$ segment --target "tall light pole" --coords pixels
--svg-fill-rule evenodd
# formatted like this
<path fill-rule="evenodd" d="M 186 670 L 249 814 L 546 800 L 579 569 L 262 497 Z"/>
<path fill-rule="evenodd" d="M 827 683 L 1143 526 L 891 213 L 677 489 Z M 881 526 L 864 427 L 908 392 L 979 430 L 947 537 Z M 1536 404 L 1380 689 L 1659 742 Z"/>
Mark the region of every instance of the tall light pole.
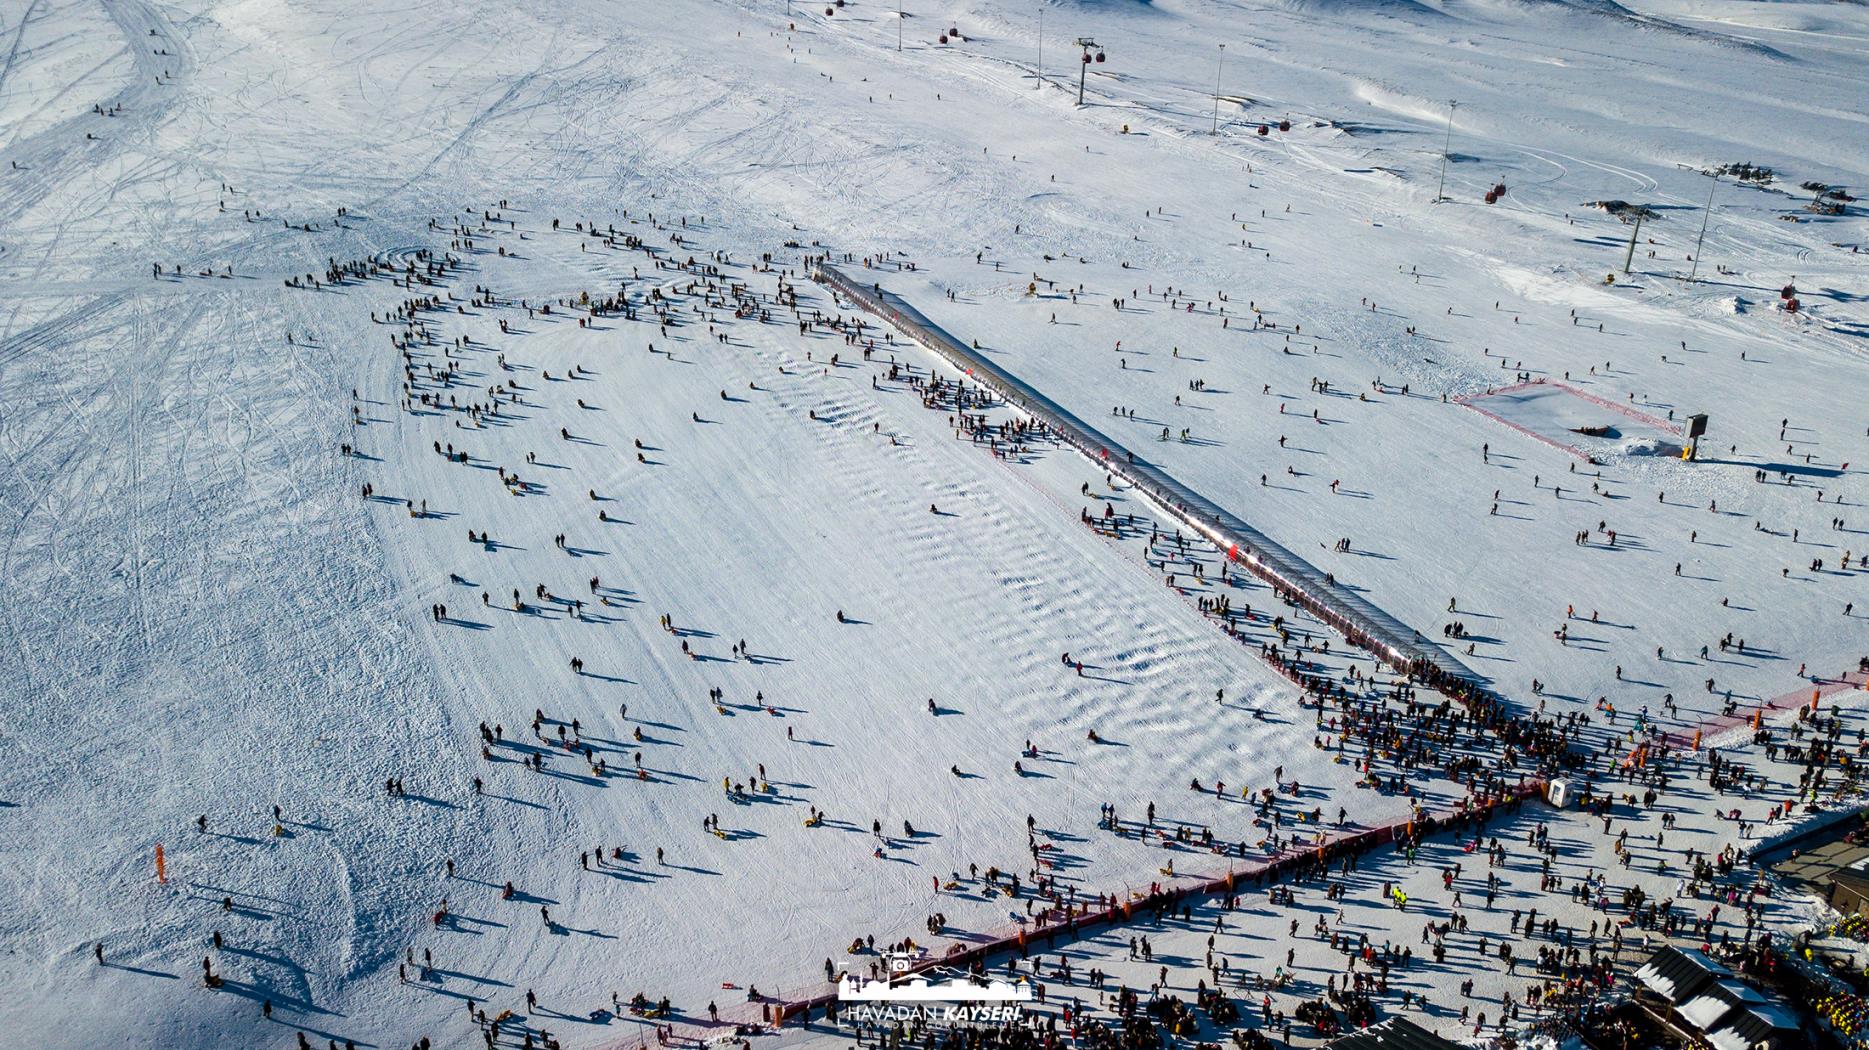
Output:
<path fill-rule="evenodd" d="M 1450 100 L 1439 183 L 1436 196 L 1433 202 L 1438 203 L 1446 199 L 1444 193 L 1445 175 L 1451 143 L 1451 130 L 1454 111 L 1457 106 L 1457 101 Z"/>
<path fill-rule="evenodd" d="M 1091 50 L 1098 47 L 1093 38 L 1081 37 L 1076 39 L 1076 43 L 1082 50 L 1080 65 L 1080 83 L 1077 104 L 1080 108 L 1084 103 L 1085 79 L 1087 75 L 1087 69 L 1092 60 Z"/>
<path fill-rule="evenodd" d="M 898 52 L 903 51 L 903 23 L 904 17 L 902 5 L 902 0 L 898 0 Z"/>
<path fill-rule="evenodd" d="M 1212 134 L 1217 134 L 1218 126 L 1218 114 L 1221 97 L 1221 81 L 1224 59 L 1224 43 L 1218 44 L 1219 58 L 1217 62 L 1216 83 L 1214 102 Z"/>
<path fill-rule="evenodd" d="M 1035 84 L 1035 90 L 1042 90 L 1043 40 L 1043 9 L 1041 5 L 1038 10 L 1038 37 L 1037 58 L 1034 70 Z"/>
<path fill-rule="evenodd" d="M 1707 202 L 1703 209 L 1703 222 L 1696 240 L 1696 246 L 1689 279 L 1690 283 L 1696 280 L 1698 264 L 1710 213 L 1710 209 L 1714 191 L 1718 184 L 1719 174 L 1715 172 L 1710 174 L 1711 180 Z"/>
<path fill-rule="evenodd" d="M 1642 222 L 1648 210 L 1645 206 L 1637 205 L 1634 210 L 1635 214 L 1634 226 L 1625 260 L 1624 271 L 1626 277 L 1629 273 L 1632 263 L 1633 253 L 1636 247 Z"/>

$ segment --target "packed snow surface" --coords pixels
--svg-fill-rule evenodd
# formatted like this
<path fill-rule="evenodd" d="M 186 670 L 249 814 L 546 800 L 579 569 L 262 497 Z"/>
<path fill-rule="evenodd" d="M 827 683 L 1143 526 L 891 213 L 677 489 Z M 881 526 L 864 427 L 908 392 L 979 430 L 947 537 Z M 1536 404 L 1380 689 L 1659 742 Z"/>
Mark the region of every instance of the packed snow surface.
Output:
<path fill-rule="evenodd" d="M 1118 896 L 1164 878 L 1162 850 L 1098 830 L 1100 803 L 1133 820 L 1150 804 L 1262 857 L 1270 833 L 1227 794 L 1297 781 L 1299 806 L 1364 828 L 1407 819 L 1410 799 L 1361 787 L 1289 680 L 1259 656 L 1284 614 L 1311 645 L 1331 636 L 1209 549 L 1172 547 L 1175 522 L 1063 447 L 957 438 L 952 370 L 896 335 L 796 321 L 858 315 L 805 276 L 806 256 L 829 254 L 1451 653 L 1524 711 L 1617 710 L 1678 731 L 1834 680 L 1869 650 L 1865 218 L 1806 207 L 1828 187 L 1869 187 L 1869 7 L 1728 0 L 1077 0 L 884 3 L 252 0 L 12 0 L 0 5 L 0 667 L 0 1041 L 23 1046 L 357 1046 L 481 1045 L 466 998 L 583 1048 L 643 1037 L 611 995 L 668 996 L 688 1022 L 762 992 L 808 995 L 856 936 L 945 944 L 1013 929 L 1023 903 L 976 891 L 969 864 L 1026 873 L 1033 828 L 1050 878 Z M 1286 929 L 1272 913 L 1226 952 L 1269 972 Z M 1340 640 L 1307 657 L 1321 674 L 1377 673 Z M 1614 199 L 1651 208 L 1625 273 L 1632 228 L 1590 204 Z M 1680 818 L 1703 851 L 1725 842 L 1711 802 Z M 1454 804 L 1463 786 L 1425 775 L 1414 790 L 1433 809 Z M 1680 424 L 1711 417 L 1697 464 L 1679 459 Z M 1235 639 L 1212 613 L 1220 597 L 1258 614 Z M 1769 184 L 1706 174 L 1741 161 L 1775 173 Z M 1221 874 L 1228 861 L 1198 852 L 1176 874 Z M 1114 930 L 1084 956 L 1124 968 Z M 1386 910 L 1366 901 L 1354 920 L 1381 934 Z M 1614 863 L 1594 838 L 1575 863 Z"/>

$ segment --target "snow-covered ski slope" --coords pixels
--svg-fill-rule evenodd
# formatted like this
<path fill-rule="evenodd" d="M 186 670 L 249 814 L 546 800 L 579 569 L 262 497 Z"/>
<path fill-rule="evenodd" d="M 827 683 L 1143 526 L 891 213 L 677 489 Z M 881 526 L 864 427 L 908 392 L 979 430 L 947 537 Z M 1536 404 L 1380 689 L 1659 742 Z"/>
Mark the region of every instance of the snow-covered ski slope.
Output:
<path fill-rule="evenodd" d="M 1185 787 L 1299 779 L 1310 802 L 1372 825 L 1407 813 L 1318 749 L 1295 688 L 1196 609 L 1212 582 L 1169 589 L 1137 540 L 1108 541 L 1077 524 L 1079 509 L 1148 513 L 1064 450 L 997 460 L 832 333 L 713 316 L 679 325 L 528 316 L 517 305 L 691 282 L 574 230 L 610 225 L 772 295 L 767 251 L 810 309 L 838 310 L 798 272 L 807 251 L 891 257 L 874 278 L 962 339 L 1427 636 L 1464 621 L 1472 666 L 1519 704 L 1649 706 L 1672 693 L 1684 724 L 1852 667 L 1869 635 L 1863 573 L 1836 567 L 1869 548 L 1864 214 L 1810 215 L 1803 181 L 1869 189 L 1869 12 L 1854 4 L 1101 0 L 893 5 L 671 0 L 665 3 L 12 0 L 0 5 L 0 671 L 0 1029 L 24 1046 L 291 1046 L 295 1028 L 364 1045 L 479 1042 L 461 998 L 517 1010 L 576 1046 L 603 1046 L 642 1029 L 592 1013 L 639 989 L 700 1017 L 708 999 L 809 985 L 857 934 L 924 939 L 928 914 L 975 933 L 1005 926 L 1008 903 L 931 891 L 970 862 L 1025 871 L 1028 814 L 1082 893 L 1154 881 L 1162 853 L 1096 833 L 1097 803 L 1164 812 L 1257 843 L 1249 812 Z M 1613 450 L 1599 470 L 1451 401 L 1530 374 L 1660 415 L 1711 414 L 1701 465 Z M 416 293 L 471 299 L 484 286 L 499 304 L 432 315 L 412 367 L 460 370 L 441 398 L 521 384 L 513 419 L 468 430 L 454 412 L 402 412 L 404 369 L 382 317 Z M 559 752 L 544 775 L 480 756 L 479 722 L 526 741 L 535 708 L 604 747 L 608 777 Z M 285 287 L 339 259 L 415 260 L 422 250 L 467 261 L 443 286 Z M 1713 167 L 1743 160 L 1777 170 L 1769 188 L 1720 182 L 1696 284 L 1686 276 Z M 1588 204 L 1606 199 L 1654 208 L 1627 278 L 1620 271 L 1629 229 Z M 587 602 L 587 618 L 537 612 L 536 586 Z M 1077 36 L 1102 45 L 1076 109 Z M 398 983 L 407 949 L 435 952 L 430 979 Z M 776 790 L 736 804 L 719 785 L 763 775 Z M 1456 99 L 1444 203 L 1435 204 L 1448 99 Z M 900 342 L 880 352 L 925 378 L 935 361 Z M 580 851 L 626 846 L 606 873 L 581 870 Z M 1283 611 L 1262 587 L 1229 597 Z M 541 486 L 515 496 L 495 468 Z M 1794 282 L 1804 310 L 1774 308 Z M 204 954 L 226 983 L 202 988 Z"/>

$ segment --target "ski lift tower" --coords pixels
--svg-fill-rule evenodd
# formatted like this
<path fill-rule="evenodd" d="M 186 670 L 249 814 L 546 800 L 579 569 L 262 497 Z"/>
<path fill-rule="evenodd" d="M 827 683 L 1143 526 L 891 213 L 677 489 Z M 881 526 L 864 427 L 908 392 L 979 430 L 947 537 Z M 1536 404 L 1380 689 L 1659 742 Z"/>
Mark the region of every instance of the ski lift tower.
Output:
<path fill-rule="evenodd" d="M 1102 49 L 1091 37 L 1080 37 L 1075 41 L 1082 51 L 1080 66 L 1080 80 L 1077 104 L 1080 108 L 1084 103 L 1085 82 L 1088 66 L 1094 61 L 1100 63 L 1105 61 L 1105 55 Z"/>

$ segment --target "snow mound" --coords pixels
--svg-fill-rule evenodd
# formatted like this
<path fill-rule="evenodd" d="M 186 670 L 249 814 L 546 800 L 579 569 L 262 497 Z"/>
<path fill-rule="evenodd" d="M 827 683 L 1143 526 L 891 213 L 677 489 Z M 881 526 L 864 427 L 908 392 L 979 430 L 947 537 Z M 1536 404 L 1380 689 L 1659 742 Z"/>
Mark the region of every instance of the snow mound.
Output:
<path fill-rule="evenodd" d="M 1294 13 L 1330 15 L 1334 17 L 1362 14 L 1442 20 L 1450 17 L 1447 13 L 1416 0 L 1271 0 L 1271 6 Z"/>
<path fill-rule="evenodd" d="M 1653 437 L 1644 437 L 1629 440 L 1616 445 L 1615 454 L 1628 457 L 1678 458 L 1683 450 L 1680 444 Z"/>
<path fill-rule="evenodd" d="M 1637 12 L 1613 0 L 1492 0 L 1503 7 L 1536 10 L 1568 9 L 1577 13 L 1616 20 L 1635 28 L 1652 30 L 1706 42 L 1715 45 L 1749 52 L 1756 55 L 1782 61 L 1790 61 L 1790 56 L 1769 45 L 1707 29 L 1692 27 L 1657 16 Z"/>

